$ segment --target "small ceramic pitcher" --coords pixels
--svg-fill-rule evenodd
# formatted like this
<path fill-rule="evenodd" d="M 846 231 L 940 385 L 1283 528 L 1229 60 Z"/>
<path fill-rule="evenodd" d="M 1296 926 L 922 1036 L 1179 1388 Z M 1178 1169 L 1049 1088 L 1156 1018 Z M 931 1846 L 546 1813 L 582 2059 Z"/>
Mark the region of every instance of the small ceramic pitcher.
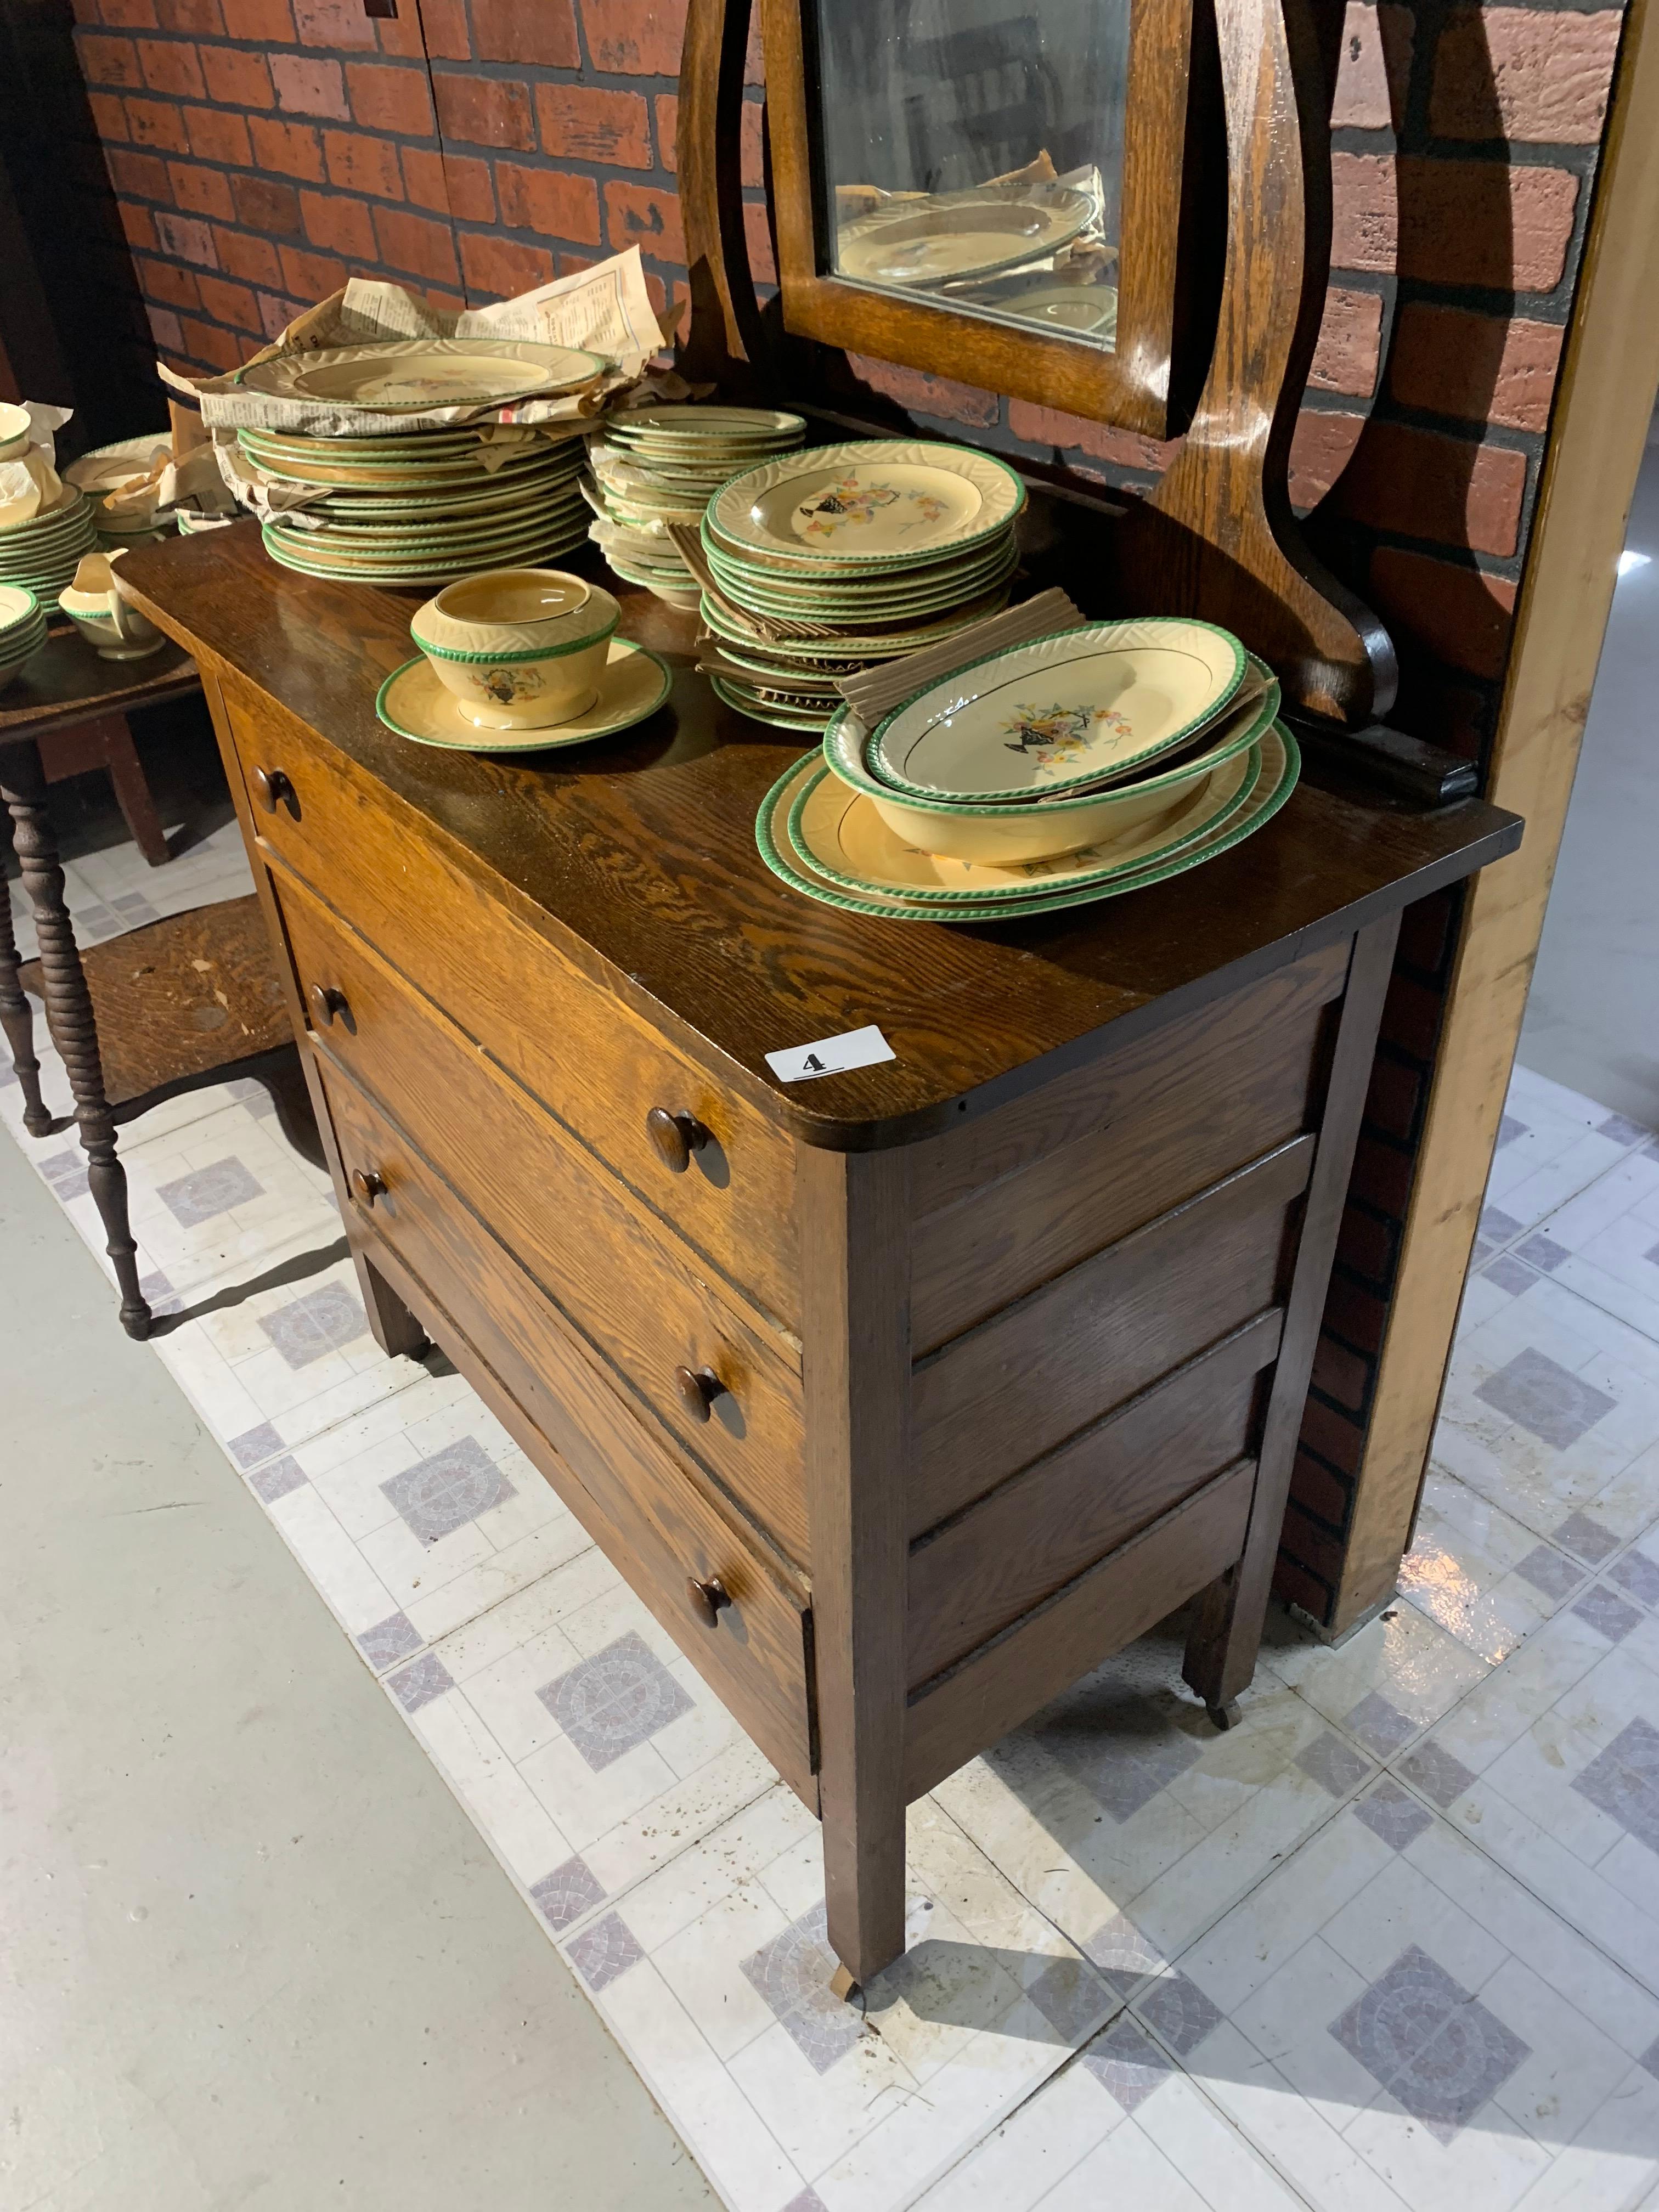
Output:
<path fill-rule="evenodd" d="M 112 553 L 92 553 L 82 557 L 71 584 L 59 594 L 58 606 L 104 659 L 132 659 L 147 656 L 166 643 L 166 636 L 137 610 L 121 599 L 117 588 L 113 564 L 125 556 L 119 550 Z"/>

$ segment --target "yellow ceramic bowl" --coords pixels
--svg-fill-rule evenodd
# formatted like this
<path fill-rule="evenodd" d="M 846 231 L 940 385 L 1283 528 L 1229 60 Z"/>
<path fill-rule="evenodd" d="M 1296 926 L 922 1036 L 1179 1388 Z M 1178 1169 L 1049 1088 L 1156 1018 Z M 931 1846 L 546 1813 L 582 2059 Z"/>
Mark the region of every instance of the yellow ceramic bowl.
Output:
<path fill-rule="evenodd" d="M 410 634 L 469 720 L 480 728 L 545 728 L 569 720 L 592 707 L 621 609 L 610 592 L 574 574 L 552 569 L 518 568 L 489 570 L 448 586 L 419 610 L 410 623 Z"/>

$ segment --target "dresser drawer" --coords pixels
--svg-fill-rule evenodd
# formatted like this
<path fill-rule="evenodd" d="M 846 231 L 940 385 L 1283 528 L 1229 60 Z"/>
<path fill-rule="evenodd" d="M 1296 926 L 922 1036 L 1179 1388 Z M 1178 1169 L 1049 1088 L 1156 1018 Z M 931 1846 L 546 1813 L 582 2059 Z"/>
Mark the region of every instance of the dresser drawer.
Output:
<path fill-rule="evenodd" d="M 362 942 L 290 881 L 275 884 L 307 1012 L 325 1050 L 362 1082 L 428 1161 L 696 1460 L 803 1565 L 807 1559 L 800 1379 L 792 1347 L 757 1316 L 747 1320 L 696 1267 L 696 1257 L 515 1083 Z M 706 1406 L 693 1378 L 720 1393 Z"/>
<path fill-rule="evenodd" d="M 799 1300 L 791 1141 L 760 1112 L 678 1050 L 605 987 L 569 962 L 518 914 L 504 883 L 482 888 L 442 855 L 441 836 L 366 774 L 230 676 L 223 686 L 227 716 L 259 838 L 326 898 L 451 1018 L 607 1161 L 670 1224 L 792 1329 L 799 1328 Z M 647 1121 L 659 1109 L 708 1137 L 678 1170 L 664 1164 Z M 286 779 L 272 798 L 271 775 Z"/>
<path fill-rule="evenodd" d="M 706 1496 L 617 1392 L 601 1367 L 537 1286 L 466 1211 L 370 1100 L 333 1066 L 321 1065 L 321 1079 L 346 1172 L 371 1164 L 386 1188 L 372 1206 L 353 1206 L 371 1243 L 380 1239 L 423 1288 L 425 1303 L 447 1314 L 473 1351 L 467 1371 L 485 1382 L 493 1375 L 550 1450 L 536 1450 L 520 1422 L 507 1421 L 563 1499 L 780 1771 L 816 1807 L 811 1674 L 811 1614 L 804 1590 L 769 1563 L 732 1517 Z M 690 1585 L 716 1582 L 729 1601 L 710 1620 Z"/>

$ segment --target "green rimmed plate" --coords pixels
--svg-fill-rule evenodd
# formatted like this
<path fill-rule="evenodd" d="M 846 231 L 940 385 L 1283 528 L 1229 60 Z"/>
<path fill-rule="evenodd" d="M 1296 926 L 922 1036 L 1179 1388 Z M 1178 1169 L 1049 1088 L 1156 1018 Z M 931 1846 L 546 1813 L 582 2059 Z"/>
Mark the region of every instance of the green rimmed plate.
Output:
<path fill-rule="evenodd" d="M 1018 549 L 1011 542 L 933 580 L 921 575 L 908 581 L 884 581 L 881 587 L 865 590 L 827 585 L 817 589 L 793 585 L 781 587 L 711 559 L 710 569 L 723 591 L 739 605 L 781 613 L 872 623 L 931 613 L 976 596 L 1012 576 L 1018 564 Z"/>
<path fill-rule="evenodd" d="M 484 543 L 507 531 L 568 519 L 586 521 L 589 512 L 582 502 L 549 496 L 522 501 L 482 516 L 471 515 L 443 522 L 400 520 L 351 525 L 331 516 L 322 531 L 295 533 L 314 538 L 325 544 L 347 550 L 376 550 L 399 546 L 416 548 Z"/>
<path fill-rule="evenodd" d="M 790 848 L 817 873 L 848 890 L 878 890 L 920 904 L 954 905 L 963 901 L 989 906 L 1030 895 L 1038 886 L 1055 890 L 1083 889 L 1170 857 L 1247 801 L 1262 763 L 1257 745 L 1214 770 L 1197 791 L 1127 833 L 1078 852 L 1002 866 L 947 858 L 914 848 L 883 821 L 870 798 L 851 790 L 824 765 L 825 783 L 816 783 L 799 793 L 787 823 Z"/>
<path fill-rule="evenodd" d="M 788 411 L 708 404 L 690 404 L 621 410 L 607 414 L 596 427 L 607 433 L 617 431 L 643 436 L 665 435 L 676 441 L 683 437 L 744 438 L 804 438 L 806 428 L 805 418 Z"/>
<path fill-rule="evenodd" d="M 446 407 L 493 405 L 576 389 L 605 371 L 605 360 L 585 350 L 532 340 L 427 337 L 289 353 L 248 364 L 236 372 L 234 380 L 252 393 L 324 405 L 335 404 L 394 414 Z"/>
<path fill-rule="evenodd" d="M 562 749 L 614 735 L 646 720 L 665 702 L 672 684 L 672 670 L 653 652 L 633 641 L 612 637 L 597 701 L 582 716 L 537 730 L 485 731 L 465 719 L 456 696 L 444 686 L 429 661 L 421 654 L 395 671 L 381 684 L 375 702 L 378 718 L 396 733 L 420 744 L 477 753 L 532 753 Z"/>
<path fill-rule="evenodd" d="M 821 736 L 828 717 L 814 714 L 809 709 L 797 709 L 784 702 L 750 696 L 718 674 L 711 673 L 708 679 L 717 696 L 725 704 L 751 720 L 799 735 L 808 737 Z"/>
<path fill-rule="evenodd" d="M 1217 626 L 1184 618 L 1154 617 L 1134 621 L 1085 624 L 974 661 L 902 704 L 876 725 L 865 757 L 874 773 L 896 792 L 928 799 L 1019 800 L 1096 781 L 1171 751 L 1217 717 L 1243 681 L 1249 664 L 1239 640 Z"/>
<path fill-rule="evenodd" d="M 1198 782 L 1261 742 L 1276 720 L 1280 704 L 1279 685 L 1271 680 L 1268 691 L 1235 718 L 1224 718 L 1214 743 L 1187 750 L 1176 763 L 1150 775 L 1071 796 L 1041 797 L 1026 802 L 981 805 L 902 794 L 872 773 L 867 759 L 871 741 L 844 703 L 825 730 L 824 760 L 839 780 L 873 801 L 895 835 L 928 844 L 927 816 L 951 818 L 985 834 L 976 841 L 986 846 L 1013 843 L 1022 824 L 1052 825 L 1060 842 L 1068 824 L 1079 824 L 1085 835 L 1100 836 L 1110 830 L 1115 814 L 1127 826 L 1134 819 L 1158 817 Z"/>
<path fill-rule="evenodd" d="M 579 550 L 586 541 L 579 533 L 566 537 L 533 538 L 498 549 L 485 557 L 474 553 L 456 560 L 421 558 L 375 560 L 349 567 L 313 564 L 282 543 L 273 545 L 268 535 L 264 537 L 265 550 L 279 565 L 319 580 L 391 586 L 435 583 L 468 576 L 490 567 L 554 562 Z"/>
<path fill-rule="evenodd" d="M 966 550 L 1008 526 L 1025 505 L 1025 486 L 1012 468 L 988 454 L 929 441 L 863 441 L 801 452 L 736 477 L 717 493 L 709 511 L 721 538 L 735 548 L 791 556 L 807 570 L 909 562 L 920 555 Z"/>
<path fill-rule="evenodd" d="M 785 829 L 802 782 L 823 768 L 810 756 L 787 770 L 763 800 L 757 819 L 757 844 L 769 869 L 800 895 L 844 911 L 872 918 L 950 924 L 995 923 L 1066 911 L 1177 878 L 1233 848 L 1266 825 L 1290 797 L 1299 775 L 1299 752 L 1283 725 L 1276 725 L 1261 743 L 1262 772 L 1249 799 L 1228 823 L 1172 860 L 1121 877 L 1094 888 L 988 904 L 927 905 L 872 891 L 854 893 L 819 876 L 790 850 Z"/>
<path fill-rule="evenodd" d="M 763 641 L 766 651 L 785 659 L 811 661 L 829 659 L 856 661 L 860 665 L 901 656 L 948 638 L 963 629 L 1000 611 L 1006 603 L 1010 591 L 1006 584 L 920 623 L 862 630 L 836 628 L 830 636 L 806 639 L 779 638 Z M 740 628 L 705 593 L 701 609 L 703 623 L 715 636 L 732 642 L 757 641 Z"/>

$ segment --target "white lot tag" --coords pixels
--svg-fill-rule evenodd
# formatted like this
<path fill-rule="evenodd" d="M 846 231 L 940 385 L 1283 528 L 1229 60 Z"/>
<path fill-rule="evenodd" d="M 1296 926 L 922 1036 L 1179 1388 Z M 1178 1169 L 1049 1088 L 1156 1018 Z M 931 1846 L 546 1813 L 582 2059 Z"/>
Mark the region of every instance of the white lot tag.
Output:
<path fill-rule="evenodd" d="M 832 1038 L 765 1055 L 768 1064 L 781 1082 L 795 1082 L 854 1069 L 896 1057 L 878 1026 L 872 1024 Z"/>

